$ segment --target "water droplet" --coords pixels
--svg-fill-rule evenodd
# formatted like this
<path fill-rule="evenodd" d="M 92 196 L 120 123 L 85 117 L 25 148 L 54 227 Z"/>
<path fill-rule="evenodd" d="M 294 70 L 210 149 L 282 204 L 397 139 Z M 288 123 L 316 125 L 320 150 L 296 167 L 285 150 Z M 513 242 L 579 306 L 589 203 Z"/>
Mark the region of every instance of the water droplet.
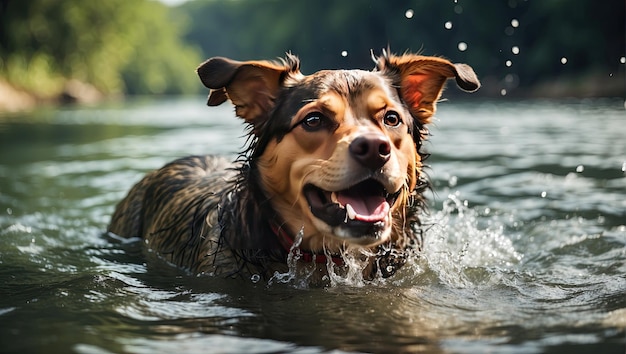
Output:
<path fill-rule="evenodd" d="M 566 64 L 567 63 L 567 59 L 566 57 L 562 57 L 560 60 L 562 64 Z"/>
<path fill-rule="evenodd" d="M 456 176 L 451 176 L 448 181 L 449 187 L 455 187 L 457 185 L 458 181 L 458 177 Z"/>
<path fill-rule="evenodd" d="M 409 19 L 413 18 L 414 15 L 414 11 L 412 9 L 408 9 L 407 11 L 406 9 L 405 16 L 408 20 Z"/>
<path fill-rule="evenodd" d="M 484 209 L 484 214 L 486 215 L 490 214 L 491 211 L 490 208 L 489 209 L 488 207 Z"/>
<path fill-rule="evenodd" d="M 501 89 L 500 94 L 502 95 L 500 96 L 505 96 L 507 93 L 506 89 Z"/>
<path fill-rule="evenodd" d="M 620 63 L 622 64 L 626 64 L 626 57 L 622 56 L 620 59 Z"/>
<path fill-rule="evenodd" d="M 348 53 L 346 50 L 344 50 L 341 52 L 341 56 L 343 57 L 347 57 Z"/>
<path fill-rule="evenodd" d="M 625 161 L 622 165 L 622 169 L 621 167 L 622 172 L 626 172 L 626 163 Z"/>
<path fill-rule="evenodd" d="M 507 67 L 511 67 L 512 66 L 512 62 L 511 60 L 507 60 L 505 63 L 505 64 Z"/>
<path fill-rule="evenodd" d="M 259 274 L 253 274 L 251 277 L 251 281 L 254 283 L 260 282 L 259 281 L 261 278 Z"/>
<path fill-rule="evenodd" d="M 11 208 L 7 208 L 6 211 L 8 215 L 12 215 L 13 212 Z"/>
<path fill-rule="evenodd" d="M 547 192 L 546 191 L 542 191 L 541 194 L 541 198 L 545 198 L 547 196 Z"/>
<path fill-rule="evenodd" d="M 578 173 L 582 173 L 584 170 L 584 166 L 582 165 L 578 165 L 576 168 L 576 172 Z"/>
<path fill-rule="evenodd" d="M 456 5 L 454 8 L 455 13 L 458 14 L 462 14 L 463 10 L 463 7 L 460 5 Z"/>
<path fill-rule="evenodd" d="M 451 21 L 447 21 L 444 25 L 445 28 L 449 30 L 452 29 L 453 25 Z"/>
<path fill-rule="evenodd" d="M 515 55 L 519 54 L 520 50 L 519 47 L 515 46 L 513 46 L 511 50 L 514 55 L 515 53 Z"/>
<path fill-rule="evenodd" d="M 516 19 L 512 19 L 511 22 L 511 26 L 515 28 L 519 27 L 519 21 Z"/>
<path fill-rule="evenodd" d="M 468 47 L 466 43 L 464 42 L 459 42 L 458 45 L 458 49 L 459 51 L 463 51 L 467 50 L 467 46 Z"/>

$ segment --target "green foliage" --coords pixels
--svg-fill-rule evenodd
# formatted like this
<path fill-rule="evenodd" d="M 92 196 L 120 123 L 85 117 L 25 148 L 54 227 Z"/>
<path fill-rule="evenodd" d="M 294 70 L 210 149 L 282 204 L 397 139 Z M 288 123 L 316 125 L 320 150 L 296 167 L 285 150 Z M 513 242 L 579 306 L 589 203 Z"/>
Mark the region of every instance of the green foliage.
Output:
<path fill-rule="evenodd" d="M 195 71 L 201 60 L 198 49 L 182 42 L 183 32 L 187 26 L 186 17 L 182 14 L 173 13 L 171 9 L 154 1 L 143 2 L 143 16 L 140 28 L 134 33 L 137 35 L 131 61 L 123 68 L 122 73 L 129 93 L 171 94 L 197 92 L 199 84 Z"/>
<path fill-rule="evenodd" d="M 141 0 L 117 0 L 95 1 L 69 0 L 10 0 L 5 2 L 0 14 L 0 76 L 16 86 L 44 97 L 58 95 L 67 79 L 76 79 L 93 85 L 104 93 L 173 93 L 192 92 L 197 89 L 192 73 L 199 61 L 198 51 L 180 41 L 184 28 L 184 22 L 181 17 L 173 18 L 165 5 L 155 1 Z"/>
<path fill-rule="evenodd" d="M 194 70 L 204 57 L 225 56 L 241 60 L 279 57 L 290 51 L 302 58 L 304 73 L 326 68 L 373 68 L 369 52 L 377 54 L 386 47 L 396 52 L 410 51 L 445 56 L 456 62 L 466 62 L 473 66 L 485 84 L 481 91 L 523 88 L 565 77 L 576 78 L 592 73 L 601 78 L 623 78 L 625 65 L 619 60 L 626 55 L 624 15 L 626 4 L 623 0 L 569 0 L 419 0 L 316 0 L 194 0 L 172 9 L 155 0 L 0 0 L 0 79 L 43 97 L 58 95 L 68 80 L 73 79 L 92 84 L 104 93 L 165 94 L 196 92 L 200 88 Z M 461 42 L 468 44 L 466 50 L 458 50 Z M 566 66 L 560 59 L 567 58 Z"/>

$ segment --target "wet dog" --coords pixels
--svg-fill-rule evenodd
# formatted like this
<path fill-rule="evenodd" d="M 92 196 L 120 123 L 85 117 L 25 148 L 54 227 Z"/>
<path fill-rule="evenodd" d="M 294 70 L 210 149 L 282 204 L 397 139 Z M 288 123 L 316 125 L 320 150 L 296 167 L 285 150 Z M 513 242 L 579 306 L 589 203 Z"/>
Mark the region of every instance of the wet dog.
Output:
<path fill-rule="evenodd" d="M 200 79 L 209 90 L 208 106 L 216 106 L 231 100 L 236 114 L 249 125 L 248 146 L 234 163 L 215 156 L 191 156 L 174 161 L 144 177 L 117 206 L 107 230 L 120 236 L 144 238 L 147 246 L 169 262 L 194 272 L 227 277 L 258 275 L 266 277 L 286 269 L 288 259 L 306 263 L 341 266 L 344 256 L 357 253 L 367 264 L 363 271 L 366 278 L 391 276 L 422 243 L 422 235 L 418 215 L 424 206 L 422 193 L 428 184 L 422 173 L 422 162 L 425 155 L 421 148 L 428 133 L 425 127 L 430 121 L 447 79 L 454 78 L 461 90 L 476 91 L 480 84 L 472 68 L 465 64 L 454 64 L 443 58 L 408 54 L 398 56 L 382 52 L 373 71 L 355 70 L 325 70 L 306 76 L 301 73 L 299 60 L 290 54 L 279 61 L 237 61 L 218 57 L 207 60 L 196 69 Z"/>

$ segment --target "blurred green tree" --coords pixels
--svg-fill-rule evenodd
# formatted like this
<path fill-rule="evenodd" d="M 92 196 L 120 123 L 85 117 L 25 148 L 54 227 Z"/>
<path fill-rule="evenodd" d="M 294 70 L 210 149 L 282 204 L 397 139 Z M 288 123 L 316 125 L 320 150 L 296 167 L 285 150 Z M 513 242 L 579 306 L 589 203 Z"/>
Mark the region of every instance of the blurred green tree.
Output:
<path fill-rule="evenodd" d="M 118 0 L 96 1 L 68 0 L 3 0 L 0 4 L 0 77 L 12 85 L 44 98 L 58 96 L 69 79 L 91 84 L 104 94 L 137 93 L 184 93 L 195 92 L 198 88 L 193 72 L 199 61 L 198 51 L 180 40 L 185 29 L 185 21 L 181 14 L 174 16 L 165 5 L 155 1 L 141 0 Z"/>

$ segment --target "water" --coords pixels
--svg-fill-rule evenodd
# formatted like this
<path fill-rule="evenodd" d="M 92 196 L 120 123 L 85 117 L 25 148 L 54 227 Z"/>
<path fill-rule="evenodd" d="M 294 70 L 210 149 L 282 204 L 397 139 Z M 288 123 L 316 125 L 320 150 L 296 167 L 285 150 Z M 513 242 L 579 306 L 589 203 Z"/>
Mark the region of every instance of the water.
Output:
<path fill-rule="evenodd" d="M 338 276 L 327 289 L 309 288 L 288 277 L 276 278 L 271 284 L 255 279 L 243 282 L 192 276 L 159 261 L 136 240 L 120 240 L 102 235 L 115 204 L 142 174 L 184 154 L 218 153 L 233 156 L 244 143 L 241 126 L 228 107 L 206 108 L 202 98 L 157 101 L 143 100 L 85 108 L 50 110 L 0 117 L 0 351 L 61 353 L 246 352 L 264 353 L 371 352 L 502 353 L 579 352 L 624 353 L 626 346 L 626 120 L 623 100 L 500 102 L 442 102 L 432 132 L 428 173 L 433 183 L 430 214 L 423 216 L 429 228 L 421 258 L 411 260 L 394 278 L 367 283 L 355 278 Z"/>

